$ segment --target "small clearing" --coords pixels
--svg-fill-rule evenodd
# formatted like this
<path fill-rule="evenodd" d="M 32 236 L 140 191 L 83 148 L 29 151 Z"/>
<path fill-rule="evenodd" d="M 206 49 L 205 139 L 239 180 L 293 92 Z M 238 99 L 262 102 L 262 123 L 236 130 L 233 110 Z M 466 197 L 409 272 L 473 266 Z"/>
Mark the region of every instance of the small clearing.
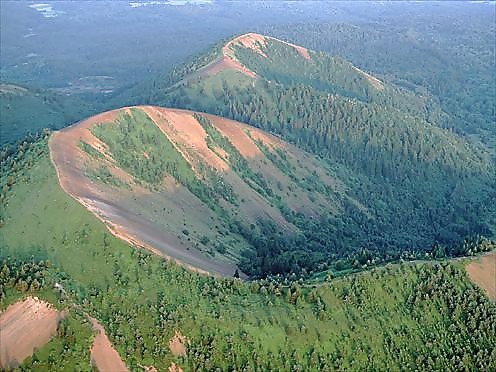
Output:
<path fill-rule="evenodd" d="M 466 269 L 469 276 L 472 281 L 486 292 L 488 296 L 492 301 L 496 301 L 496 251 L 493 252 L 473 261 L 467 265 Z"/>
<path fill-rule="evenodd" d="M 92 323 L 93 328 L 98 332 L 94 339 L 91 351 L 91 362 L 100 372 L 109 371 L 128 371 L 128 369 L 106 335 L 104 327 L 94 318 L 89 317 Z"/>
<path fill-rule="evenodd" d="M 172 363 L 168 370 L 170 371 L 168 372 L 183 372 L 183 369 L 174 363 Z"/>
<path fill-rule="evenodd" d="M 187 352 L 186 345 L 188 341 L 186 337 L 181 334 L 180 331 L 175 330 L 175 335 L 171 338 L 169 342 L 169 346 L 171 351 L 174 356 L 185 356 Z"/>
<path fill-rule="evenodd" d="M 45 344 L 56 334 L 58 323 L 65 315 L 54 308 L 50 304 L 35 297 L 29 297 L 24 300 L 11 305 L 0 315 L 0 368 L 5 369 L 12 368 L 18 365 L 27 357 L 33 354 L 35 348 L 40 348 Z"/>

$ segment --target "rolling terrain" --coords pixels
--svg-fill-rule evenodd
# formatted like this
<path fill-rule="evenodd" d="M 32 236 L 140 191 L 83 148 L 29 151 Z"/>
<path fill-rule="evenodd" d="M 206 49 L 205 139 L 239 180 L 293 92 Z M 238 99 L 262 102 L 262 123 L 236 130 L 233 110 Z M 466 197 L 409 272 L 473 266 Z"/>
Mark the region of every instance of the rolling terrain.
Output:
<path fill-rule="evenodd" d="M 53 338 L 21 362 L 21 368 L 38 371 L 55 370 L 92 370 L 92 357 L 98 369 L 98 353 L 92 353 L 93 340 L 100 346 L 101 328 L 93 330 L 87 315 L 100 322 L 113 347 L 130 371 L 152 367 L 165 371 L 173 365 L 184 370 L 239 369 L 364 369 L 372 367 L 376 369 L 495 369 L 496 308 L 483 291 L 471 283 L 465 271 L 466 260 L 417 262 L 388 265 L 356 274 L 334 277 L 329 272 L 326 278 L 311 282 L 298 278 L 275 277 L 247 282 L 231 278 L 216 278 L 188 270 L 109 234 L 105 224 L 61 188 L 55 167 L 51 161 L 47 137 L 20 146 L 24 149 L 3 160 L 3 165 L 15 161 L 20 167 L 1 168 L 2 196 L 0 295 L 0 307 L 2 311 L 30 296 L 35 296 L 67 314 Z M 64 288 L 64 293 L 54 289 L 56 282 Z M 494 249 L 494 244 L 488 242 L 483 249 Z M 113 348 L 105 341 L 107 353 Z"/>
<path fill-rule="evenodd" d="M 45 128 L 58 129 L 86 117 L 94 111 L 91 105 L 75 97 L 71 97 L 54 93 L 50 91 L 41 89 L 33 89 L 17 85 L 4 83 L 0 82 L 0 147 L 10 143 L 14 143 L 30 134 L 35 134 Z"/>
<path fill-rule="evenodd" d="M 437 3 L 421 2 L 241 2 L 177 1 L 2 3 L 0 15 L 0 151 L 0 370 L 22 371 L 406 371 L 496 371 L 496 167 L 494 5 L 484 2 Z M 217 44 L 177 66 L 173 64 L 217 39 Z M 261 31 L 220 39 L 248 29 Z"/>
<path fill-rule="evenodd" d="M 452 113 L 443 110 L 435 97 L 425 91 L 411 90 L 377 78 L 339 57 L 317 52 L 264 35 L 248 33 L 217 45 L 198 58 L 147 84 L 139 85 L 117 99 L 120 105 L 142 103 L 196 110 L 234 119 L 262 129 L 318 157 L 337 173 L 349 195 L 361 208 L 349 207 L 343 216 L 353 216 L 355 223 L 344 217 L 332 225 L 348 230 L 345 234 L 353 235 L 351 247 L 364 248 L 377 260 L 384 258 L 378 252 L 397 258 L 402 252 L 428 252 L 438 243 L 451 251 L 465 239 L 476 235 L 495 236 L 496 210 L 491 200 L 495 197 L 495 163 L 492 149 L 451 130 L 456 120 Z M 262 260 L 263 252 L 255 258 Z"/>

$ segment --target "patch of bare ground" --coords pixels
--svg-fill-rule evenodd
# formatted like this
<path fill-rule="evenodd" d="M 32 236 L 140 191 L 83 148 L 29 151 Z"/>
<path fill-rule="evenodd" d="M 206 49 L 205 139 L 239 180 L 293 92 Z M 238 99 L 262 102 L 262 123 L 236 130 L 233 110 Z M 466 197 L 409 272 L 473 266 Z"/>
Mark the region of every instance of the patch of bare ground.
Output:
<path fill-rule="evenodd" d="M 158 369 L 152 365 L 150 366 L 145 366 L 138 364 L 139 367 L 144 368 L 142 369 L 146 372 L 158 372 Z"/>
<path fill-rule="evenodd" d="M 384 89 L 384 85 L 382 81 L 379 80 L 379 79 L 372 75 L 354 66 L 353 67 L 353 68 L 364 76 L 366 77 L 369 82 L 374 88 L 378 90 L 382 90 Z"/>
<path fill-rule="evenodd" d="M 186 356 L 187 350 L 188 341 L 186 337 L 181 334 L 181 332 L 176 330 L 174 336 L 170 339 L 169 343 L 169 347 L 171 351 L 174 356 Z"/>
<path fill-rule="evenodd" d="M 263 156 L 263 154 L 253 141 L 243 129 L 248 128 L 249 127 L 238 122 L 228 119 L 208 114 L 203 115 L 208 118 L 212 123 L 223 135 L 229 139 L 229 140 L 242 156 L 249 159 Z"/>
<path fill-rule="evenodd" d="M 165 109 L 149 106 L 143 108 L 148 115 L 176 148 L 191 165 L 195 169 L 196 164 L 189 154 L 176 144 L 181 144 L 186 148 L 194 152 L 195 157 L 199 157 L 209 165 L 218 171 L 222 172 L 227 170 L 230 167 L 207 146 L 206 138 L 207 134 L 204 129 L 193 116 L 193 113 L 189 111 L 168 109 Z"/>
<path fill-rule="evenodd" d="M 226 45 L 224 48 L 231 49 L 233 45 L 240 45 L 246 48 L 250 49 L 263 56 L 266 57 L 268 56 L 265 53 L 261 48 L 266 46 L 266 37 L 262 35 L 254 33 L 247 33 L 235 38 L 228 43 Z"/>
<path fill-rule="evenodd" d="M 243 65 L 237 60 L 234 57 L 223 54 L 221 58 L 211 64 L 204 70 L 207 75 L 214 75 L 224 70 L 229 69 L 233 69 L 238 71 L 252 78 L 256 78 L 257 76 L 255 72 Z"/>
<path fill-rule="evenodd" d="M 18 365 L 27 357 L 33 354 L 35 348 L 40 348 L 45 344 L 55 335 L 59 321 L 66 315 L 53 308 L 50 304 L 35 297 L 29 297 L 24 300 L 16 303 L 8 307 L 0 316 L 0 368 L 5 369 L 13 368 Z"/>
<path fill-rule="evenodd" d="M 81 123 L 54 133 L 49 142 L 51 157 L 56 169 L 60 184 L 65 191 L 102 221 L 113 235 L 137 247 L 143 248 L 168 259 L 172 259 L 190 269 L 203 273 L 225 276 L 232 276 L 236 270 L 236 261 L 240 255 L 238 247 L 244 248 L 242 239 L 226 256 L 215 253 L 206 254 L 208 247 L 200 241 L 200 237 L 207 236 L 210 240 L 221 239 L 222 222 L 216 214 L 190 191 L 170 176 L 166 176 L 161 187 L 152 189 L 133 181 L 133 177 L 118 166 L 104 143 L 97 146 L 108 153 L 108 158 L 91 157 L 78 146 L 82 137 L 90 141 L 91 126 L 117 119 L 119 112 L 115 111 L 91 118 Z M 207 144 L 207 133 L 191 111 L 147 106 L 139 106 L 190 165 L 199 178 L 203 177 L 202 168 L 206 166 L 217 171 L 236 194 L 237 205 L 218 199 L 226 211 L 234 213 L 245 222 L 254 223 L 262 218 L 272 220 L 288 233 L 296 228 L 285 219 L 269 195 L 269 191 L 277 195 L 292 209 L 313 216 L 329 210 L 339 213 L 339 204 L 316 191 L 311 199 L 304 182 L 313 182 L 310 177 L 317 177 L 320 181 L 338 191 L 346 192 L 341 184 L 318 165 L 317 161 L 295 147 L 274 136 L 242 123 L 203 113 L 221 134 L 226 137 L 248 163 L 257 177 L 243 175 L 231 168 L 229 153 L 219 148 L 212 150 Z M 103 163 L 118 178 L 129 184 L 131 188 L 120 188 L 90 179 L 85 170 L 94 168 Z M 286 164 L 269 159 L 257 144 L 260 140 L 270 151 L 281 150 L 285 153 Z M 128 107 L 121 112 L 129 112 Z"/>
<path fill-rule="evenodd" d="M 298 53 L 304 58 L 309 61 L 311 60 L 311 58 L 308 49 L 301 46 L 297 45 L 278 39 L 270 37 L 272 39 L 287 45 L 292 47 L 297 50 Z"/>
<path fill-rule="evenodd" d="M 198 71 L 198 75 L 214 75 L 224 70 L 229 69 L 236 70 L 252 78 L 257 78 L 257 74 L 239 61 L 235 54 L 235 46 L 241 46 L 245 48 L 250 49 L 264 57 L 269 58 L 263 49 L 267 44 L 267 40 L 272 40 L 289 46 L 293 48 L 304 58 L 310 62 L 311 58 L 308 49 L 291 43 L 274 38 L 254 33 L 248 33 L 238 36 L 224 45 L 221 51 L 221 56 L 217 59 L 204 67 Z"/>
<path fill-rule="evenodd" d="M 96 319 L 88 316 L 94 329 L 97 333 L 93 341 L 93 344 L 91 348 L 91 364 L 96 367 L 98 371 L 103 372 L 111 371 L 114 372 L 123 372 L 128 371 L 128 369 L 108 338 L 104 328 Z"/>
<path fill-rule="evenodd" d="M 169 372 L 183 372 L 183 369 L 173 362 L 169 368 Z"/>
<path fill-rule="evenodd" d="M 492 301 L 496 301 L 496 251 L 494 251 L 477 259 L 469 263 L 466 267 L 467 272 L 470 278 L 473 282 L 484 290 Z"/>

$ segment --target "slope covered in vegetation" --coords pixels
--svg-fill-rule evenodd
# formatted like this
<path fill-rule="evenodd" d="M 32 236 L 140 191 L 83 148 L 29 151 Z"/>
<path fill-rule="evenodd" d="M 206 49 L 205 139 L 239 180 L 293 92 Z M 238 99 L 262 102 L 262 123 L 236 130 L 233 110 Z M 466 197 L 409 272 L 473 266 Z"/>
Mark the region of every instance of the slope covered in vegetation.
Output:
<path fill-rule="evenodd" d="M 47 139 L 24 145 L 23 151 L 2 160 L 2 166 L 15 161 L 20 167 L 2 167 L 1 180 L 3 187 L 2 201 L 3 219 L 0 234 L 3 254 L 1 274 L 1 309 L 19 298 L 32 293 L 61 307 L 75 304 L 101 322 L 120 355 L 131 370 L 151 366 L 164 371 L 174 363 L 185 370 L 240 369 L 256 370 L 281 369 L 287 370 L 378 369 L 495 369 L 496 307 L 468 279 L 461 262 L 404 264 L 375 269 L 371 271 L 312 284 L 294 278 L 285 280 L 275 277 L 247 283 L 234 279 L 217 279 L 186 270 L 113 237 L 102 223 L 60 188 L 55 170 L 50 161 Z M 59 330 L 58 336 L 23 363 L 22 368 L 37 370 L 90 369 L 88 327 L 78 309 Z M 171 341 L 179 332 L 183 337 L 185 354 L 176 356 L 170 350 Z M 66 294 L 60 298 L 51 288 L 55 282 L 62 284 Z"/>
<path fill-rule="evenodd" d="M 456 12 L 444 11 L 441 19 L 435 19 L 438 15 L 428 12 L 414 15 L 410 13 L 400 15 L 396 22 L 380 25 L 372 23 L 352 24 L 312 23 L 272 26 L 265 29 L 270 34 L 314 49 L 343 57 L 364 69 L 389 79 L 400 85 L 418 92 L 428 92 L 438 99 L 441 106 L 452 118 L 449 123 L 450 127 L 458 132 L 473 133 L 479 134 L 484 143 L 494 143 L 496 114 L 493 103 L 496 98 L 496 69 L 494 37 L 495 30 L 494 17 L 494 10 L 487 6 L 485 11 L 472 7 L 464 7 L 464 16 L 472 16 L 475 22 L 458 22 Z"/>
<path fill-rule="evenodd" d="M 237 38 L 205 54 L 204 66 L 192 72 L 193 63 L 178 69 L 167 79 L 157 80 L 141 97 L 134 90 L 132 100 L 204 111 L 245 122 L 273 133 L 305 150 L 320 156 L 335 169 L 342 170 L 341 180 L 351 194 L 369 213 L 362 217 L 361 227 L 351 227 L 350 232 L 357 240 L 353 246 L 391 254 L 399 251 L 431 249 L 436 243 L 454 247 L 468 237 L 479 234 L 490 236 L 495 235 L 496 211 L 492 200 L 495 196 L 495 164 L 490 150 L 451 130 L 455 124 L 453 114 L 446 112 L 433 96 L 426 92 L 410 90 L 376 78 L 340 58 L 309 50 L 262 35 L 248 34 Z M 338 226 L 349 226 L 348 219 L 343 218 Z M 360 217 L 360 211 L 352 210 L 350 214 Z M 224 63 L 227 55 L 232 63 Z M 264 260 L 261 253 L 257 259 Z"/>
<path fill-rule="evenodd" d="M 95 112 L 94 108 L 87 103 L 75 97 L 71 97 L 54 93 L 46 90 L 38 89 L 31 89 L 12 84 L 0 83 L 0 146 L 20 140 L 29 134 L 35 134 L 45 128 L 59 129 L 83 118 Z"/>

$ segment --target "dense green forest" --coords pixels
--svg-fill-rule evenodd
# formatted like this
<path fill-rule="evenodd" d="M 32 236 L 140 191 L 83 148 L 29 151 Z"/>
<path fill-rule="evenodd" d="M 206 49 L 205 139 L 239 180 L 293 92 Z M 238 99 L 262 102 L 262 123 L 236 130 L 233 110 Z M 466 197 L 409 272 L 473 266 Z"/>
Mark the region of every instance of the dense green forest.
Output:
<path fill-rule="evenodd" d="M 57 94 L 51 91 L 40 89 L 33 89 L 11 84 L 0 82 L 0 146 L 21 141 L 29 134 L 35 134 L 45 128 L 59 129 L 80 120 L 89 115 L 97 112 L 97 105 L 88 103 L 76 97 Z"/>
<path fill-rule="evenodd" d="M 496 307 L 468 280 L 462 262 L 405 263 L 378 268 L 363 273 L 334 278 L 329 274 L 325 282 L 308 283 L 295 277 L 291 278 L 272 277 L 252 282 L 243 282 L 238 279 L 218 279 L 192 272 L 127 244 L 109 234 L 102 223 L 60 189 L 54 169 L 49 160 L 46 138 L 36 142 L 23 144 L 22 151 L 2 156 L 3 218 L 1 229 L 2 258 L 1 262 L 2 308 L 27 294 L 34 294 L 64 308 L 75 304 L 99 320 L 122 357 L 131 369 L 152 365 L 160 370 L 168 368 L 172 362 L 187 370 L 243 369 L 252 370 L 282 369 L 286 370 L 383 369 L 495 369 Z M 25 361 L 21 369 L 47 370 L 90 369 L 88 361 L 89 330 L 80 312 L 71 309 L 71 318 L 60 326 L 58 336 Z M 179 330 L 188 340 L 186 356 L 173 356 L 169 349 L 169 339 Z M 62 283 L 68 294 L 59 298 L 51 289 L 55 281 Z M 14 162 L 20 166 L 4 167 Z"/>
<path fill-rule="evenodd" d="M 262 28 L 263 32 L 310 48 L 346 58 L 357 66 L 417 92 L 423 93 L 428 92 L 436 97 L 442 108 L 452 116 L 449 126 L 461 132 L 480 134 L 481 140 L 485 142 L 496 135 L 494 102 L 496 98 L 496 74 L 494 40 L 495 27 L 493 15 L 488 11 L 485 15 L 478 14 L 473 22 L 459 22 L 456 15 L 448 12 L 430 22 L 421 21 L 424 15 L 413 15 L 409 17 L 402 17 L 402 22 L 343 24 L 322 23 L 283 25 Z"/>
<path fill-rule="evenodd" d="M 261 248 L 256 257 L 248 255 L 244 269 L 251 273 L 290 272 L 296 267 L 305 268 L 339 258 L 329 253 L 347 251 L 357 255 L 363 248 L 377 260 L 397 259 L 402 253 L 413 252 L 429 253 L 436 244 L 453 247 L 476 235 L 494 236 L 496 223 L 496 210 L 491 202 L 496 196 L 495 165 L 491 150 L 452 130 L 457 126 L 454 114 L 445 111 L 434 96 L 426 91 L 418 92 L 383 81 L 375 80 L 339 57 L 332 57 L 322 53 L 310 52 L 311 60 L 305 59 L 293 48 L 269 38 L 262 49 L 267 56 L 239 46 L 235 50 L 237 59 L 258 74 L 256 81 L 229 69 L 212 76 L 194 74 L 188 79 L 189 65 L 182 70 L 184 75 L 176 73 L 168 79 L 155 81 L 153 87 L 142 100 L 156 104 L 201 110 L 248 123 L 273 133 L 322 158 L 338 173 L 357 200 L 367 207 L 368 215 L 349 202 L 341 219 L 329 219 L 325 216 L 312 220 L 289 213 L 284 214 L 303 231 L 303 236 L 292 245 L 278 237 L 278 231 L 273 231 L 274 246 L 302 247 L 298 252 L 280 254 L 272 264 L 268 262 L 267 251 L 276 254 L 285 250 Z M 302 261 L 295 256 L 303 257 L 309 265 L 293 264 Z M 263 220 L 259 225 L 269 226 Z M 247 239 L 254 241 L 247 232 Z"/>

